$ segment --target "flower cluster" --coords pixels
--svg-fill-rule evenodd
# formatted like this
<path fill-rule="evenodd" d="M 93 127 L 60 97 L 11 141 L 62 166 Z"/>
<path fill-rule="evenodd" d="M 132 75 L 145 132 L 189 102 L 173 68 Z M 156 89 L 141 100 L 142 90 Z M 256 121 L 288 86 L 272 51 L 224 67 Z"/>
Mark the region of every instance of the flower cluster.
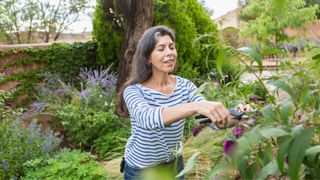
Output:
<path fill-rule="evenodd" d="M 58 137 L 59 133 L 54 133 L 48 128 L 43 134 L 41 131 L 41 126 L 35 120 L 30 123 L 24 122 L 17 118 L 5 118 L 0 123 L 0 136 L 1 140 L 0 145 L 0 174 L 4 174 L 5 179 L 16 176 L 17 177 L 23 176 L 24 172 L 24 163 L 29 160 L 40 157 L 46 157 L 52 155 L 54 150 L 58 147 L 60 143 L 60 139 Z"/>
<path fill-rule="evenodd" d="M 251 129 L 254 125 L 256 122 L 256 118 L 257 117 L 253 116 L 249 118 L 249 119 L 241 121 L 237 127 L 233 128 L 232 132 L 233 134 L 233 136 L 228 139 L 224 142 L 224 153 L 227 154 L 231 154 L 234 149 L 235 148 L 237 143 L 236 140 L 242 137 L 242 136 L 246 130 L 247 129 Z"/>
<path fill-rule="evenodd" d="M 86 99 L 88 94 L 92 91 L 92 87 L 96 87 L 98 86 L 103 88 L 103 90 L 102 94 L 107 96 L 110 91 L 114 88 L 117 81 L 117 79 L 115 75 L 109 73 L 111 65 L 108 68 L 104 70 L 105 69 L 96 70 L 86 69 L 86 68 L 80 71 L 79 78 L 81 85 L 81 91 L 79 94 L 80 97 Z M 86 88 L 83 87 L 85 86 Z"/>

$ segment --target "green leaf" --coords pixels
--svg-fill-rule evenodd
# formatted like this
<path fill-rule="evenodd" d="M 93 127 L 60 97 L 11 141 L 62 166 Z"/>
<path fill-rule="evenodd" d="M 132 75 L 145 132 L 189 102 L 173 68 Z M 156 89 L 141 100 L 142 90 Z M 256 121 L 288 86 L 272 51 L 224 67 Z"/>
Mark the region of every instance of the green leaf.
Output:
<path fill-rule="evenodd" d="M 302 131 L 301 133 L 294 137 L 294 138 L 290 144 L 289 147 L 288 158 L 289 156 L 289 169 L 288 173 L 290 178 L 293 179 L 298 179 L 298 175 L 303 158 L 304 160 L 305 155 L 305 151 L 309 144 L 309 140 L 311 139 L 313 132 L 313 128 L 309 128 Z"/>
<path fill-rule="evenodd" d="M 301 93 L 300 98 L 300 103 L 302 104 L 300 104 L 303 109 L 309 102 L 312 98 L 311 98 L 316 92 L 317 94 L 317 90 L 307 90 L 307 89 Z"/>
<path fill-rule="evenodd" d="M 188 172 L 192 170 L 196 163 L 196 160 L 197 156 L 201 153 L 198 151 L 194 153 L 188 160 L 185 167 L 176 177 L 180 177 L 187 173 Z"/>
<path fill-rule="evenodd" d="M 283 142 L 279 144 L 279 146 L 277 158 L 278 167 L 281 172 L 284 172 L 284 168 L 285 156 L 287 155 L 289 146 L 292 140 L 292 137 L 287 137 L 289 138 L 285 138 Z"/>
<path fill-rule="evenodd" d="M 248 167 L 245 169 L 245 173 L 243 173 L 240 175 L 244 178 L 242 179 L 254 179 L 255 176 L 257 171 L 257 165 L 258 164 L 254 163 L 252 164 Z"/>
<path fill-rule="evenodd" d="M 223 49 L 221 50 L 219 50 L 217 58 L 215 62 L 216 63 L 216 67 L 218 72 L 221 76 L 222 77 L 224 76 L 222 70 L 223 63 L 225 59 L 227 54 L 227 50 Z"/>
<path fill-rule="evenodd" d="M 272 137 L 273 138 L 277 138 L 283 136 L 289 135 L 290 134 L 285 131 L 279 128 L 271 127 L 265 127 L 260 129 L 260 133 L 266 138 L 267 138 L 267 139 Z"/>
<path fill-rule="evenodd" d="M 316 54 L 318 55 L 314 55 L 312 58 L 312 60 L 320 60 L 320 54 Z"/>
<path fill-rule="evenodd" d="M 272 161 L 267 164 L 267 165 L 262 168 L 260 173 L 258 174 L 257 178 L 258 180 L 262 179 L 260 180 L 266 179 L 269 175 L 273 175 L 277 173 L 279 169 L 278 168 L 277 162 L 276 160 L 272 160 Z"/>
<path fill-rule="evenodd" d="M 304 129 L 303 124 L 299 124 L 299 125 L 294 126 L 291 131 L 292 136 L 296 136 L 301 133 Z"/>
<path fill-rule="evenodd" d="M 270 104 L 266 106 L 262 109 L 262 114 L 265 119 L 269 121 L 275 121 L 276 119 L 276 117 L 273 111 L 272 105 Z"/>
<path fill-rule="evenodd" d="M 247 138 L 248 142 L 251 144 L 255 144 L 262 139 L 263 139 L 263 136 L 260 131 L 260 126 L 258 125 L 255 127 L 250 131 L 246 134 L 245 133 L 244 137 Z M 243 146 L 242 145 L 238 140 L 239 147 Z"/>
<path fill-rule="evenodd" d="M 260 54 L 255 50 L 253 48 L 247 47 L 242 47 L 237 49 L 238 51 L 247 55 L 256 62 L 257 62 L 257 65 L 258 63 L 260 73 L 261 73 L 263 68 L 262 61 Z"/>
<path fill-rule="evenodd" d="M 319 110 L 320 108 L 320 96 L 319 96 L 316 101 L 316 102 L 315 106 L 314 106 L 316 110 Z"/>
<path fill-rule="evenodd" d="M 310 164 L 316 164 L 318 155 L 319 155 L 320 151 L 320 145 L 316 145 L 318 146 L 314 146 L 309 148 L 305 151 L 305 153 Z"/>
<path fill-rule="evenodd" d="M 286 5 L 286 0 L 272 0 L 272 4 L 275 9 L 277 14 L 280 15 L 283 13 L 283 10 Z"/>
<path fill-rule="evenodd" d="M 205 180 L 209 180 L 213 178 L 212 177 L 216 175 L 216 172 L 217 174 L 220 170 L 224 170 L 224 171 L 228 169 L 232 169 L 232 168 L 231 164 L 218 164 L 214 166 L 207 174 L 205 178 Z"/>
<path fill-rule="evenodd" d="M 205 82 L 207 83 L 204 83 L 201 85 L 200 86 L 193 94 L 193 96 L 198 95 L 196 94 L 200 94 L 206 91 L 208 89 L 213 90 L 215 90 L 211 88 L 214 88 L 214 84 L 210 82 Z"/>
<path fill-rule="evenodd" d="M 293 98 L 295 98 L 293 91 L 289 85 L 283 81 L 279 80 L 276 80 L 272 81 L 269 83 L 275 86 L 280 89 L 284 90 L 285 91 Z"/>
<path fill-rule="evenodd" d="M 280 54 L 284 54 L 284 52 L 279 49 L 275 48 L 277 49 L 270 49 L 264 50 L 260 53 L 262 57 L 263 56 L 268 55 Z"/>
<path fill-rule="evenodd" d="M 289 118 L 290 117 L 293 115 L 293 110 L 294 112 L 293 108 L 294 106 L 291 100 L 288 100 L 284 102 L 280 105 L 280 116 L 284 123 L 287 124 L 288 124 Z"/>

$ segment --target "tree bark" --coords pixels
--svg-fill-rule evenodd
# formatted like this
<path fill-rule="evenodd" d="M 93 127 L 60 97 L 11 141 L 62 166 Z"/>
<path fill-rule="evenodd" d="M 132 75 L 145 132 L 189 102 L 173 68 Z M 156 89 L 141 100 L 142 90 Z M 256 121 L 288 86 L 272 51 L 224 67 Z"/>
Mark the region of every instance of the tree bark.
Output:
<path fill-rule="evenodd" d="M 127 21 L 126 38 L 122 48 L 118 69 L 117 92 L 118 92 L 121 87 L 125 82 L 129 76 L 132 62 L 133 56 L 135 52 L 138 42 L 145 30 L 152 26 L 153 20 L 153 14 L 154 12 L 153 7 L 152 0 L 132 0 L 130 1 L 126 0 L 122 0 L 122 4 L 124 2 L 130 3 L 130 9 L 126 8 L 119 8 L 129 10 L 129 12 L 121 12 L 124 14 L 130 14 L 130 16 L 127 16 Z"/>

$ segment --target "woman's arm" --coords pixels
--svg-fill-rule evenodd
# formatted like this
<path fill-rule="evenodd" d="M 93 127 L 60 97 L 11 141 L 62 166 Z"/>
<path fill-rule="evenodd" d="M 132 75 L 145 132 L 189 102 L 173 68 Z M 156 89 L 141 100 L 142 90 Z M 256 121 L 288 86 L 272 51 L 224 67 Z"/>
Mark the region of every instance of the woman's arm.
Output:
<path fill-rule="evenodd" d="M 173 107 L 167 107 L 163 109 L 161 113 L 164 125 L 169 125 L 177 121 L 196 114 L 200 114 L 205 116 L 209 118 L 215 123 L 221 123 L 224 121 L 230 120 L 230 116 L 228 110 L 224 107 L 222 103 L 210 101 L 202 100 L 203 101 L 196 102 L 192 102 L 180 105 Z"/>

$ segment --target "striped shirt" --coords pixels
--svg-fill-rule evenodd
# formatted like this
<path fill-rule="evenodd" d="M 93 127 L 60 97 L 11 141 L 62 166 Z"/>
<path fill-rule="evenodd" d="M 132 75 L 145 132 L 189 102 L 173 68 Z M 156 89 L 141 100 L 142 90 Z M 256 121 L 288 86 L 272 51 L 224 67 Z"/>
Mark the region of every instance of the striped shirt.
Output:
<path fill-rule="evenodd" d="M 195 95 L 194 94 L 197 88 L 191 81 L 177 76 L 176 77 L 176 85 L 174 91 L 170 94 L 164 94 L 155 90 L 145 87 L 140 84 L 129 85 L 124 91 L 124 97 L 130 116 L 132 129 L 131 130 L 131 135 L 127 143 L 125 153 L 126 163 L 133 168 L 137 168 L 138 169 L 155 166 L 164 162 L 171 162 L 175 157 L 175 152 L 181 143 L 182 142 L 184 125 L 185 121 L 182 119 L 171 124 L 172 125 L 165 126 L 162 118 L 161 112 L 164 107 L 171 107 L 191 102 L 205 100 L 201 94 Z"/>

